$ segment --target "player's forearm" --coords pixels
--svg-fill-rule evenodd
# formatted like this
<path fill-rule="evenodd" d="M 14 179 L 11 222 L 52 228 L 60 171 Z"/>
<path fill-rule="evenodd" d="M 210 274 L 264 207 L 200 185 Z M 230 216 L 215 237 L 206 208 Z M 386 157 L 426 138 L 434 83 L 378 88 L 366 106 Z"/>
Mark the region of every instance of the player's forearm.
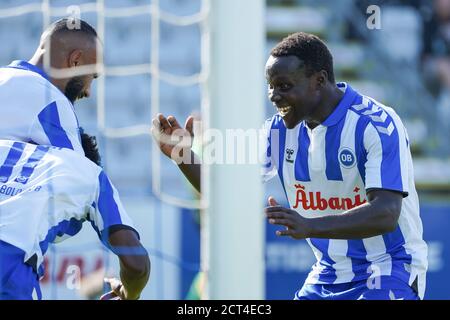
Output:
<path fill-rule="evenodd" d="M 377 200 L 352 209 L 341 215 L 323 217 L 312 219 L 309 224 L 310 228 L 310 237 L 315 238 L 342 239 L 358 239 L 367 238 L 380 235 L 394 231 L 397 225 L 400 209 L 394 206 L 388 206 L 381 204 Z"/>
<path fill-rule="evenodd" d="M 191 159 L 190 163 L 182 163 L 178 165 L 178 166 L 184 175 L 195 189 L 200 193 L 201 191 L 201 165 L 199 160 L 195 153 L 191 151 Z"/>
<path fill-rule="evenodd" d="M 147 255 L 135 256 L 132 258 L 128 257 L 127 259 L 120 259 L 120 274 L 121 280 L 123 287 L 123 291 L 126 299 L 130 300 L 134 300 L 139 298 L 142 291 L 146 285 L 148 281 L 150 272 L 150 261 Z"/>

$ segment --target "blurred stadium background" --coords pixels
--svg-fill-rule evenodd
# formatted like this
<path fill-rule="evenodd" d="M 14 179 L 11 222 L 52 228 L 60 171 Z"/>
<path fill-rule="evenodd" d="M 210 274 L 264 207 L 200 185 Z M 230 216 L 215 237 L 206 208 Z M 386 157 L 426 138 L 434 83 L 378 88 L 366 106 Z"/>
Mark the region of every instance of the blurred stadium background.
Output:
<path fill-rule="evenodd" d="M 199 215 L 197 211 L 185 208 L 168 199 L 190 200 L 194 198 L 192 191 L 174 165 L 166 159 L 162 159 L 160 167 L 154 163 L 161 156 L 153 154 L 151 137 L 146 132 L 156 109 L 184 120 L 191 113 L 201 115 L 203 73 L 207 67 L 202 62 L 202 49 L 205 33 L 204 25 L 206 0 L 108 0 L 102 1 L 112 14 L 99 17 L 93 8 L 99 4 L 89 5 L 92 1 L 74 0 L 0 0 L 0 65 L 7 65 L 13 60 L 31 58 L 46 20 L 69 15 L 65 8 L 71 5 L 81 6 L 81 18 L 97 27 L 103 18 L 105 29 L 100 32 L 105 44 L 105 65 L 111 68 L 112 72 L 94 83 L 93 97 L 77 102 L 76 109 L 81 124 L 89 133 L 98 135 L 106 170 L 119 190 L 127 210 L 134 219 L 152 259 L 152 278 L 142 297 L 146 299 L 182 299 L 187 297 L 193 280 L 200 267 L 200 250 Z M 429 243 L 429 269 L 426 299 L 450 299 L 446 284 L 450 282 L 450 218 L 450 143 L 450 1 L 446 0 L 382 0 L 266 0 L 267 57 L 271 47 L 287 34 L 298 31 L 310 32 L 319 35 L 327 42 L 335 58 L 336 79 L 348 82 L 359 91 L 395 108 L 402 117 L 408 129 L 415 159 L 415 175 L 420 198 L 425 240 Z M 90 227 L 86 226 L 81 233 L 72 239 L 51 248 L 47 260 L 47 273 L 42 282 L 45 299 L 87 299 L 89 287 L 95 287 L 94 279 L 102 279 L 104 271 L 114 274 L 117 267 L 115 259 L 104 251 Z M 265 250 L 266 264 L 266 299 L 291 299 L 295 291 L 303 282 L 314 258 L 306 242 L 275 238 L 273 227 L 267 226 Z M 369 30 L 366 25 L 368 5 L 378 5 L 381 9 L 381 29 Z M 132 8 L 149 5 L 157 3 L 161 10 L 160 23 L 155 24 L 150 14 Z M 284 195 L 275 181 L 266 186 L 265 193 L 283 199 Z M 85 280 L 81 291 L 71 282 L 78 269 Z M 61 9 L 42 13 L 42 3 Z M 151 59 L 158 59 L 159 70 L 150 69 Z M 265 110 L 268 118 L 274 111 L 268 101 Z M 266 90 L 261 82 L 261 95 Z M 101 276 L 88 278 L 97 272 Z M 156 86 L 155 77 L 160 79 Z"/>

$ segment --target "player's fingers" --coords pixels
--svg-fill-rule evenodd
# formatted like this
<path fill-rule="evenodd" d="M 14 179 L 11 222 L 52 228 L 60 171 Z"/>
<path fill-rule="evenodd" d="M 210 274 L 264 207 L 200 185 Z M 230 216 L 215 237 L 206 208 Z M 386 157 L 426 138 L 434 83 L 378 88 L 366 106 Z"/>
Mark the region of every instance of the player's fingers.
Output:
<path fill-rule="evenodd" d="M 163 130 L 170 129 L 171 127 L 170 123 L 169 122 L 164 116 L 163 114 L 159 113 L 157 116 L 158 119 L 160 123 L 160 125 Z"/>
<path fill-rule="evenodd" d="M 277 236 L 289 236 L 294 237 L 295 233 L 292 229 L 288 229 L 284 230 L 277 230 L 276 233 Z"/>
<path fill-rule="evenodd" d="M 269 206 L 279 206 L 279 205 L 275 199 L 274 197 L 270 196 L 268 199 Z"/>
<path fill-rule="evenodd" d="M 111 292 L 108 292 L 104 294 L 100 297 L 100 300 L 120 300 L 120 299 L 117 294 L 113 291 L 109 291 Z"/>
<path fill-rule="evenodd" d="M 150 130 L 153 137 L 157 142 L 160 142 L 161 138 L 161 134 L 163 129 L 162 128 L 160 123 L 158 119 L 154 118 L 153 120 L 152 118 L 152 126 Z"/>
<path fill-rule="evenodd" d="M 152 121 L 152 128 L 154 128 L 158 130 L 162 129 L 161 128 L 161 125 L 159 119 L 155 118 L 153 118 Z"/>
<path fill-rule="evenodd" d="M 274 218 L 276 219 L 281 218 L 286 219 L 290 217 L 290 215 L 282 211 L 273 211 L 271 212 L 266 212 L 266 217 L 269 219 Z"/>
<path fill-rule="evenodd" d="M 168 118 L 167 119 L 173 129 L 180 129 L 181 127 L 178 122 L 176 118 L 173 116 L 168 116 Z"/>
<path fill-rule="evenodd" d="M 155 126 L 152 126 L 150 130 L 153 137 L 156 141 L 159 141 L 160 140 L 159 135 L 160 137 L 160 129 Z"/>
<path fill-rule="evenodd" d="M 267 207 L 264 209 L 266 214 L 272 213 L 275 212 L 282 212 L 289 213 L 291 210 L 287 208 L 280 206 L 269 206 L 271 207 Z"/>
<path fill-rule="evenodd" d="M 293 225 L 292 221 L 288 219 L 277 218 L 271 218 L 270 220 L 269 218 L 269 223 L 275 225 L 280 225 L 285 226 L 291 228 L 293 227 Z"/>
<path fill-rule="evenodd" d="M 185 124 L 185 128 L 193 138 L 194 135 L 193 128 L 194 122 L 194 118 L 193 116 L 189 116 L 186 121 Z"/>
<path fill-rule="evenodd" d="M 122 284 L 120 280 L 116 278 L 106 278 L 105 277 L 104 282 L 109 284 L 112 290 L 113 291 L 117 293 L 118 293 Z"/>

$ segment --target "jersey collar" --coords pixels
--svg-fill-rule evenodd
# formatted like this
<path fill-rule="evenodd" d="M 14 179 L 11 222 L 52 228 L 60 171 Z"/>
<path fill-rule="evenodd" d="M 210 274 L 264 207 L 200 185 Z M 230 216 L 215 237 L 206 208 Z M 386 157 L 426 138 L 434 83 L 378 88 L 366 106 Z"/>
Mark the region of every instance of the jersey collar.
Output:
<path fill-rule="evenodd" d="M 344 95 L 339 103 L 332 113 L 328 117 L 321 125 L 328 126 L 332 126 L 336 124 L 345 116 L 348 109 L 351 105 L 358 93 L 352 89 L 351 86 L 344 82 L 339 82 L 341 83 L 337 83 L 337 87 L 344 92 Z"/>
<path fill-rule="evenodd" d="M 49 78 L 48 76 L 43 70 L 36 66 L 29 63 L 30 62 L 19 60 L 15 60 L 17 61 L 13 61 L 8 67 L 16 68 L 19 69 L 26 70 L 37 73 L 47 80 L 49 80 Z"/>

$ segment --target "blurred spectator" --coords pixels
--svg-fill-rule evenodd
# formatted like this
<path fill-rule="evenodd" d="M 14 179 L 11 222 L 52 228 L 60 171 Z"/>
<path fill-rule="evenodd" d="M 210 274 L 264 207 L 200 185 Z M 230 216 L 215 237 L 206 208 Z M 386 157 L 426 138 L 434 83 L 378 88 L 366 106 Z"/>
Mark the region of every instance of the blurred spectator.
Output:
<path fill-rule="evenodd" d="M 433 0 L 433 12 L 428 17 L 424 17 L 422 62 L 425 80 L 430 91 L 434 95 L 438 98 L 437 106 L 441 116 L 447 117 L 450 116 L 450 0 Z"/>

